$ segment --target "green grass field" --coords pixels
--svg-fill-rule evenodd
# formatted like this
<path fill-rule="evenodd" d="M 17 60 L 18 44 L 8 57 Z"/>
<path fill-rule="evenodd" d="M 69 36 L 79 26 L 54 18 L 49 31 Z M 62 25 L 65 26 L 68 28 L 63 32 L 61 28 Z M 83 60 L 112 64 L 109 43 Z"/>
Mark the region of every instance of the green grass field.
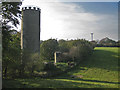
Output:
<path fill-rule="evenodd" d="M 3 87 L 6 88 L 79 88 L 77 87 L 82 88 L 118 88 L 118 48 L 106 47 L 96 47 L 94 53 L 93 51 L 93 55 L 87 59 L 81 62 L 81 64 L 70 71 L 69 72 L 59 76 L 55 77 L 51 79 L 43 79 L 36 77 L 38 78 L 28 79 L 23 79 L 7 80 L 3 80 Z M 82 76 L 77 78 L 72 78 L 71 75 L 78 76 Z"/>

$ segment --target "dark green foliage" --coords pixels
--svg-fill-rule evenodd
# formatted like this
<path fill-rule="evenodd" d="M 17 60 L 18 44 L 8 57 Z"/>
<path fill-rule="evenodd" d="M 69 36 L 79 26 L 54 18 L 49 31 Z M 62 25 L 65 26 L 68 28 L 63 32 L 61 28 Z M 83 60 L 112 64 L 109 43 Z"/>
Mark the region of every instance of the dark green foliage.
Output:
<path fill-rule="evenodd" d="M 3 77 L 7 77 L 7 74 L 11 74 L 8 76 L 13 76 L 16 72 L 17 74 L 19 69 L 20 63 L 19 65 L 20 61 L 20 53 L 21 55 L 20 46 L 20 33 L 18 33 L 17 31 L 13 30 L 11 30 L 12 26 L 8 25 L 8 23 L 12 23 L 14 26 L 18 26 L 16 25 L 20 23 L 19 22 L 17 18 L 21 16 L 20 12 L 21 14 L 21 12 L 19 8 L 19 7 L 21 4 L 21 2 L 3 2 L 2 5 L 2 15 L 3 13 L 2 17 L 3 21 L 2 19 L 2 47 L 3 45 L 2 54 L 2 65 Z M 15 34 L 12 32 L 16 32 L 16 33 Z"/>
<path fill-rule="evenodd" d="M 22 74 L 26 73 L 27 71 L 27 74 L 32 75 L 34 75 L 34 71 L 38 71 L 43 69 L 44 65 L 42 59 L 40 59 L 40 54 L 38 53 L 32 53 L 29 51 L 25 51 L 25 49 L 22 53 L 22 68 L 21 66 L 22 70 Z"/>
<path fill-rule="evenodd" d="M 90 42 L 84 39 L 70 40 L 66 41 L 62 39 L 57 42 L 58 41 L 54 39 L 50 39 L 46 41 L 41 42 L 43 43 L 41 45 L 41 49 L 40 53 L 41 51 L 41 56 L 43 60 L 47 60 L 45 59 L 49 60 L 54 59 L 54 52 L 57 51 L 61 52 L 62 53 L 60 57 L 59 56 L 60 61 L 66 62 L 71 61 L 78 61 L 82 60 L 82 58 L 86 57 L 92 54 L 92 52 L 96 44 L 97 43 L 91 42 Z"/>
<path fill-rule="evenodd" d="M 118 46 L 120 47 L 120 40 L 118 40 L 117 45 Z"/>
<path fill-rule="evenodd" d="M 90 55 L 91 53 L 92 55 L 92 52 L 95 46 L 95 44 L 86 40 L 82 39 L 77 39 L 79 40 L 75 40 L 63 41 L 63 40 L 59 42 L 61 42 L 59 46 L 61 45 L 63 48 L 67 48 L 69 50 L 67 52 L 63 52 L 63 51 L 62 49 L 63 55 L 62 54 L 62 58 L 63 56 L 62 61 L 67 62 L 65 61 L 70 61 L 79 62 L 84 58 Z"/>
<path fill-rule="evenodd" d="M 11 27 L 6 24 L 9 22 L 11 22 L 14 26 L 18 26 L 16 25 L 19 24 L 19 19 L 18 21 L 17 17 L 20 18 L 21 16 L 20 5 L 23 3 L 19 2 L 2 2 L 2 11 L 3 17 L 2 15 L 3 21 L 2 25 L 3 23 L 3 28 L 7 27 L 5 28 Z"/>
<path fill-rule="evenodd" d="M 78 62 L 82 60 L 83 58 L 88 56 L 91 55 L 96 43 L 92 42 L 90 42 L 84 39 L 72 40 L 66 41 L 62 39 L 57 42 L 57 40 L 53 39 L 48 39 L 50 40 L 43 41 L 40 47 L 42 48 L 40 50 L 41 54 L 41 58 L 44 60 L 54 60 L 54 54 L 57 50 L 58 51 L 62 53 L 60 57 L 59 56 L 60 61 L 64 62 L 73 61 Z"/>
<path fill-rule="evenodd" d="M 62 39 L 58 41 L 59 45 L 59 51 L 62 52 L 68 52 L 69 50 L 67 41 L 66 41 Z"/>
<path fill-rule="evenodd" d="M 2 66 L 3 70 L 2 68 L 3 72 L 3 76 L 7 77 L 7 73 L 11 75 L 12 76 L 14 76 L 17 72 L 18 74 L 20 67 L 21 57 L 20 42 L 20 33 L 18 32 L 17 34 L 11 35 L 10 41 L 8 42 L 9 44 L 10 45 L 6 46 L 6 49 L 4 46 L 3 51 Z"/>
<path fill-rule="evenodd" d="M 49 62 L 51 63 L 47 63 L 44 68 L 45 71 L 48 71 L 57 70 L 56 65 L 55 67 L 54 63 L 53 63 Z"/>
<path fill-rule="evenodd" d="M 54 52 L 58 50 L 58 44 L 57 40 L 53 39 L 48 39 L 50 40 L 47 40 L 43 42 L 42 43 L 40 47 L 40 52 L 42 53 L 40 53 L 42 58 L 44 59 L 53 60 L 54 58 Z"/>
<path fill-rule="evenodd" d="M 64 41 L 66 40 L 59 40 L 58 43 L 57 42 L 57 41 L 54 40 L 56 39 L 50 39 L 46 41 L 44 41 L 42 42 L 41 47 L 41 56 L 44 62 L 45 61 L 46 61 L 47 58 L 47 62 L 46 63 L 43 71 L 46 71 L 47 73 L 45 77 L 57 76 L 55 75 L 66 72 L 80 63 L 81 63 L 82 60 L 85 60 L 85 58 L 92 54 L 93 51 L 96 43 L 90 42 L 86 40 L 82 39 L 74 40 Z M 51 64 L 50 60 L 49 62 L 50 58 L 48 60 L 47 57 L 50 57 L 50 55 L 53 55 L 54 57 L 54 52 L 57 51 L 61 52 L 60 53 L 59 57 L 57 57 L 57 60 L 56 67 L 53 62 L 54 62 L 53 60 Z M 64 63 L 66 63 L 67 65 L 66 64 L 64 68 L 62 65 L 63 62 Z M 59 64 L 58 66 L 58 62 L 59 63 L 61 63 L 62 64 Z M 68 62 L 69 62 L 70 65 L 68 65 Z M 56 42 L 56 43 L 58 44 L 56 44 L 54 43 Z"/>

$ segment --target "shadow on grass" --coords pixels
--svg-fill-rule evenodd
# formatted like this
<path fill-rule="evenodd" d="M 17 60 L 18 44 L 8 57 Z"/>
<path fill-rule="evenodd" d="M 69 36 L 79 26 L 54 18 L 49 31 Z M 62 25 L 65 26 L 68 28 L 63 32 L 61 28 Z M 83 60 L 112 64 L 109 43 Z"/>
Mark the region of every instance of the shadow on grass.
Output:
<path fill-rule="evenodd" d="M 120 84 L 120 82 L 113 82 L 103 81 L 95 80 L 83 79 L 70 79 L 72 80 L 83 81 L 96 82 L 103 83 L 116 84 Z"/>
<path fill-rule="evenodd" d="M 59 74 L 61 75 L 59 76 L 66 74 L 67 72 L 71 72 L 71 75 L 73 73 L 77 73 L 81 71 L 81 70 L 86 71 L 90 68 L 98 68 L 103 69 L 108 71 L 105 72 L 118 71 L 118 56 L 117 58 L 118 55 L 119 54 L 108 50 L 94 50 L 93 54 L 82 61 L 81 61 L 79 65 L 69 70 L 68 69 L 65 73 Z M 57 77 L 55 75 L 56 79 L 59 75 L 57 75 Z"/>
<path fill-rule="evenodd" d="M 64 75 L 60 77 L 57 78 L 60 79 L 65 79 L 78 81 L 82 81 L 95 82 L 102 83 L 115 84 L 120 84 L 120 82 L 113 82 L 105 81 L 93 80 L 88 79 L 76 78 L 71 78 L 69 74 L 66 74 L 64 77 Z"/>
<path fill-rule="evenodd" d="M 98 68 L 105 69 L 109 71 L 118 71 L 118 56 L 117 58 L 118 53 L 110 52 L 112 51 L 99 50 L 95 50 L 92 56 L 86 60 L 84 60 L 82 64 L 79 66 L 85 66 L 89 68 L 93 67 Z"/>
<path fill-rule="evenodd" d="M 97 84 L 91 84 L 78 82 L 74 82 L 69 80 L 70 81 L 61 81 L 61 79 L 59 80 L 49 79 L 51 80 L 43 79 L 45 80 L 39 79 L 37 80 L 33 79 L 35 80 L 31 79 L 25 79 L 27 80 L 18 81 L 20 80 L 14 81 L 16 80 L 12 81 L 4 81 L 3 86 L 3 88 L 87 88 L 85 87 L 89 88 L 93 88 L 98 87 L 96 88 L 101 87 L 102 88 L 103 87 L 104 89 L 105 86 Z"/>
<path fill-rule="evenodd" d="M 64 75 L 60 77 L 55 77 L 52 79 L 26 79 L 18 80 L 20 79 L 16 80 L 3 80 L 3 88 L 80 88 L 78 87 L 83 88 L 91 88 L 98 87 L 96 88 L 102 87 L 100 88 L 105 88 L 108 86 L 105 86 L 97 84 L 95 84 L 81 83 L 76 81 L 96 82 L 103 83 L 114 84 L 118 84 L 117 82 L 113 82 L 103 81 L 95 80 L 81 79 L 69 78 L 70 75 L 69 74 L 65 74 L 65 77 Z M 83 69 L 80 67 L 94 68 L 92 67 L 97 68 L 105 69 L 109 71 L 118 71 L 118 58 L 114 56 L 118 55 L 117 54 L 113 52 L 109 51 L 101 50 L 95 50 L 93 53 L 93 54 L 90 58 L 85 60 L 80 63 L 80 65 L 72 69 L 68 72 L 76 73 L 74 72 L 81 72 L 79 71 Z M 67 81 L 54 80 L 54 78 L 61 79 L 66 79 Z M 74 80 L 74 82 L 70 81 L 73 80 Z"/>
<path fill-rule="evenodd" d="M 75 80 L 79 81 L 79 80 L 83 81 L 96 82 L 103 83 L 116 84 L 120 84 L 120 83 L 116 82 L 103 81 L 95 80 L 81 79 L 70 78 L 70 74 L 71 76 L 72 74 L 80 72 L 82 70 L 86 71 L 90 68 L 98 68 L 107 70 L 107 72 L 116 71 L 118 71 L 118 57 L 114 57 L 118 55 L 118 53 L 110 52 L 112 51 L 100 50 L 95 50 L 92 56 L 89 58 L 81 62 L 79 66 L 76 67 L 67 73 L 60 76 L 61 77 L 57 77 L 55 78 L 68 79 Z M 85 67 L 87 68 L 84 68 Z"/>
<path fill-rule="evenodd" d="M 92 55 L 88 58 L 88 57 L 82 61 L 81 62 L 80 64 L 69 71 L 67 71 L 71 73 L 69 74 L 77 73 L 81 71 L 81 70 L 86 71 L 90 68 L 98 68 L 103 69 L 108 71 L 106 72 L 117 71 L 118 71 L 118 57 L 114 57 L 118 55 L 118 53 L 110 52 L 112 51 L 99 50 L 95 50 Z M 64 76 L 64 75 L 67 76 L 65 74 L 61 75 Z"/>
<path fill-rule="evenodd" d="M 99 68 L 108 70 L 108 72 L 111 71 L 118 71 L 118 53 L 110 52 L 112 51 L 99 50 L 95 50 L 91 56 L 90 57 L 86 57 L 86 59 L 82 61 L 81 62 L 78 67 L 77 66 L 74 70 L 74 72 L 77 72 L 83 69 L 80 67 L 94 68 Z"/>

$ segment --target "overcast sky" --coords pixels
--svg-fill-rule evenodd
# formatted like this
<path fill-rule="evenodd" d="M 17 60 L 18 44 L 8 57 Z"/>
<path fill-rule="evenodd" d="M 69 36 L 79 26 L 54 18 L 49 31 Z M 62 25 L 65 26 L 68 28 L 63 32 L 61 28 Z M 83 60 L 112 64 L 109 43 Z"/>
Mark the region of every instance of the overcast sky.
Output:
<path fill-rule="evenodd" d="M 94 40 L 99 40 L 105 37 L 108 37 L 114 40 L 117 40 L 118 38 L 118 9 L 117 2 L 78 2 L 50 2 L 46 3 L 33 0 L 27 0 L 23 1 L 23 6 L 30 5 L 34 5 L 40 7 L 41 11 L 41 40 L 46 40 L 51 38 L 64 39 L 83 39 L 90 40 L 90 33 L 93 32 L 94 34 Z"/>

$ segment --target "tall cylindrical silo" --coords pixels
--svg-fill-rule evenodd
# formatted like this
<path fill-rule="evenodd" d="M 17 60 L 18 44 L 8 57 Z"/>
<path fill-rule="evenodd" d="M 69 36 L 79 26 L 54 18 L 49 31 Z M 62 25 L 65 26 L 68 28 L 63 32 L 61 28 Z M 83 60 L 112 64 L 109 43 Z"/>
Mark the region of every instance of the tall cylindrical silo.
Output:
<path fill-rule="evenodd" d="M 23 7 L 22 10 L 22 19 L 21 28 L 22 26 L 21 30 L 22 28 L 21 33 L 21 49 L 26 50 L 27 50 L 34 53 L 36 52 L 40 52 L 40 16 L 41 10 L 37 7 Z"/>
<path fill-rule="evenodd" d="M 93 33 L 91 33 L 91 41 L 93 41 Z"/>

